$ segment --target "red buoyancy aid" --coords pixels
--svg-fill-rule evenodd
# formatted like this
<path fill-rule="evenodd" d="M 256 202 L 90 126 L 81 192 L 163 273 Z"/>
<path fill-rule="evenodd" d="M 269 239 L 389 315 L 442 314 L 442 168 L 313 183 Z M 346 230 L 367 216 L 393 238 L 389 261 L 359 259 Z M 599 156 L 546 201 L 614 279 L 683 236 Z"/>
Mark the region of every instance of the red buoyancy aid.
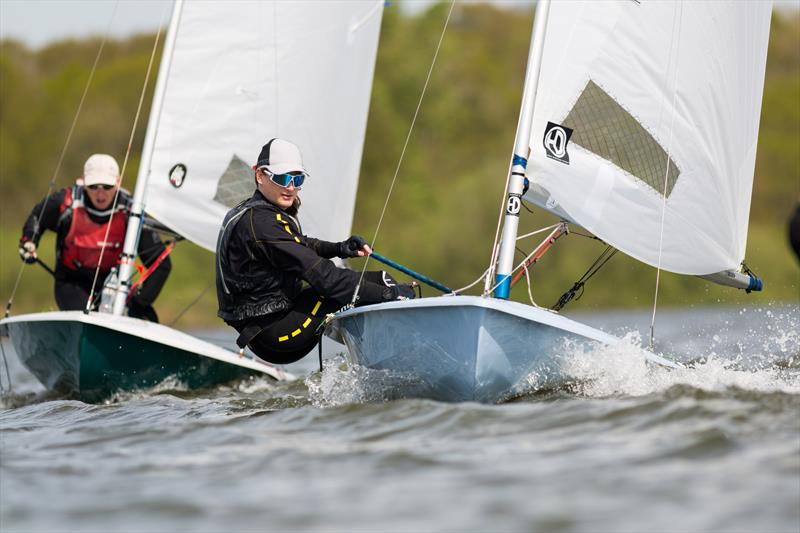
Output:
<path fill-rule="evenodd" d="M 105 223 L 96 223 L 92 221 L 83 200 L 83 196 L 76 188 L 67 190 L 64 202 L 61 207 L 62 217 L 67 209 L 71 209 L 71 219 L 69 231 L 63 241 L 63 246 L 61 252 L 61 261 L 64 266 L 72 270 L 85 269 L 93 270 L 97 268 L 99 263 L 101 273 L 106 273 L 119 263 L 123 248 L 127 224 L 125 213 L 119 210 Z"/>

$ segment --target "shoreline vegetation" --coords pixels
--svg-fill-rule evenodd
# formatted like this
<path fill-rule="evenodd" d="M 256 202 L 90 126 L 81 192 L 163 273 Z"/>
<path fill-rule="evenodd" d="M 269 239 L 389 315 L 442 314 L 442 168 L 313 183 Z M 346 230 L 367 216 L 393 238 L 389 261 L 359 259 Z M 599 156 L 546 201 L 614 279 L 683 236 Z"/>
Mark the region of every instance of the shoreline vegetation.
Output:
<path fill-rule="evenodd" d="M 532 15 L 487 5 L 465 4 L 456 7 L 375 247 L 378 252 L 454 288 L 474 281 L 488 265 L 516 125 Z M 720 287 L 693 277 L 662 273 L 658 301 L 659 307 L 797 303 L 800 299 L 800 264 L 788 247 L 787 222 L 800 196 L 800 15 L 775 13 L 772 21 L 746 261 L 765 282 L 765 292 L 747 295 L 742 291 Z M 101 40 L 95 38 L 57 42 L 34 51 L 12 40 L 0 41 L 0 272 L 0 299 L 7 302 L 21 269 L 16 247 L 21 227 L 32 206 L 45 195 Z M 390 6 L 384 15 L 352 232 L 371 240 L 448 6 L 440 4 L 411 17 Z M 56 189 L 72 185 L 89 153 L 108 152 L 122 162 L 154 36 L 142 35 L 107 43 L 56 183 Z M 184 241 L 174 251 L 172 274 L 156 304 L 162 323 L 182 328 L 225 327 L 216 314 L 212 254 Z M 566 308 L 567 313 L 615 308 L 652 308 L 656 270 L 618 253 L 586 286 L 584 297 Z M 538 304 L 549 307 L 588 269 L 604 245 L 573 234 L 560 240 L 532 271 L 532 294 Z M 12 314 L 56 310 L 49 274 L 37 266 L 27 266 L 15 297 Z M 140 121 L 122 186 L 133 190 L 147 120 Z M 521 216 L 521 233 L 555 223 L 552 217 L 535 208 Z M 48 232 L 40 245 L 41 258 L 52 266 L 54 240 Z M 529 301 L 523 279 L 511 294 L 515 300 Z M 537 243 L 521 241 L 521 247 L 528 252 Z M 145 98 L 149 107 L 153 82 Z M 360 270 L 363 259 L 350 262 Z M 434 290 L 424 287 L 423 295 L 433 295 Z M 180 315 L 197 298 L 196 304 Z"/>

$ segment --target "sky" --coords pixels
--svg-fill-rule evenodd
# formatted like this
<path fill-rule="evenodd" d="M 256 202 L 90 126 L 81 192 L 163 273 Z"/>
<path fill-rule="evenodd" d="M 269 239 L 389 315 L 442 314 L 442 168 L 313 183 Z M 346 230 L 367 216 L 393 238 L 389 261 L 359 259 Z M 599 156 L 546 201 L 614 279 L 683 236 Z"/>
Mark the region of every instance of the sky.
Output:
<path fill-rule="evenodd" d="M 70 38 L 81 38 L 90 35 L 108 35 L 112 37 L 121 38 L 137 33 L 155 31 L 161 23 L 166 24 L 171 11 L 172 0 L 0 0 L 0 38 L 14 38 L 33 48 L 39 48 L 52 41 Z M 427 8 L 434 0 L 389 0 L 389 9 L 395 7 L 411 13 Z M 532 8 L 533 0 L 491 0 L 496 4 L 507 7 Z M 776 0 L 775 5 L 784 10 L 800 11 L 800 0 Z"/>

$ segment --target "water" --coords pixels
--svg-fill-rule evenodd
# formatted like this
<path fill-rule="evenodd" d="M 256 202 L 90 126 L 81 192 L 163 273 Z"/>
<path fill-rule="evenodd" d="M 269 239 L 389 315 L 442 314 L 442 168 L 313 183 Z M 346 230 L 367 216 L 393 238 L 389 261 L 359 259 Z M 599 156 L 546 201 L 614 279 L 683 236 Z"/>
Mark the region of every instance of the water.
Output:
<path fill-rule="evenodd" d="M 292 385 L 253 380 L 201 392 L 182 390 L 180 383 L 166 382 L 151 390 L 119 396 L 105 405 L 90 405 L 74 401 L 36 401 L 36 383 L 11 359 L 15 391 L 0 407 L 0 531 L 709 531 L 798 532 L 800 526 L 800 314 L 796 306 L 738 310 L 689 310 L 659 313 L 657 348 L 693 366 L 685 371 L 672 372 L 631 364 L 625 349 L 575 352 L 568 362 L 575 383 L 565 390 L 538 391 L 505 405 L 448 404 L 419 400 L 384 402 L 359 368 L 348 368 L 340 358 L 331 358 L 320 377 L 313 356 L 291 369 L 308 377 Z M 650 321 L 646 313 L 583 315 L 579 319 L 626 337 L 631 351 Z"/>

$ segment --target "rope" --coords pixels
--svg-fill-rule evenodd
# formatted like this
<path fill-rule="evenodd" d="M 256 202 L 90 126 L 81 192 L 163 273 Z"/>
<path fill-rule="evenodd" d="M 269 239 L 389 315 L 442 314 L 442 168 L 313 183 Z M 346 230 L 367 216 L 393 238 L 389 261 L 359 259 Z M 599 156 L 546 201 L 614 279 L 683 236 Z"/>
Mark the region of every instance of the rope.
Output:
<path fill-rule="evenodd" d="M 40 222 L 42 215 L 45 210 L 56 182 L 79 117 L 98 65 L 114 20 L 119 0 L 117 0 L 112 11 L 111 17 L 95 58 L 92 67 L 70 127 L 64 144 L 51 179 L 49 183 L 48 190 L 38 216 L 35 219 L 33 241 L 35 242 L 40 230 Z M 22 263 L 20 267 L 9 299 L 6 306 L 5 317 L 9 316 L 15 295 L 18 289 L 26 263 Z"/>
<path fill-rule="evenodd" d="M 212 285 L 207 285 L 200 294 L 181 311 L 179 313 L 167 326 L 169 327 L 173 327 L 187 311 L 199 302 L 208 291 Z"/>
<path fill-rule="evenodd" d="M 678 66 L 678 53 L 680 49 L 676 44 L 675 68 L 674 71 L 672 94 L 673 92 L 672 110 L 672 114 L 669 131 L 669 140 L 667 144 L 666 157 L 666 165 L 663 196 L 657 267 L 654 297 L 654 303 L 650 326 L 649 349 L 652 351 L 654 347 L 654 330 L 660 281 L 660 277 L 663 247 L 663 243 L 666 209 L 669 173 L 670 153 L 674 130 L 675 112 L 675 103 L 677 96 L 677 91 L 675 87 L 677 82 Z M 682 15 L 682 3 L 680 3 L 680 10 L 678 15 L 677 30 L 677 38 L 674 42 L 679 43 L 680 38 Z M 670 51 L 670 63 L 672 60 L 672 51 Z"/>
<path fill-rule="evenodd" d="M 3 387 L 2 383 L 2 379 L 0 379 L 0 392 L 4 395 L 12 392 L 12 383 L 6 354 L 1 338 L 0 340 L 0 351 L 1 352 L 6 374 L 8 386 L 7 388 Z"/>
<path fill-rule="evenodd" d="M 523 263 L 523 268 L 526 280 L 527 287 L 527 291 L 531 305 L 535 307 L 538 307 L 532 297 L 531 284 L 527 263 Z"/>
<path fill-rule="evenodd" d="M 583 295 L 585 283 L 590 279 L 616 254 L 618 250 L 614 249 L 609 245 L 572 287 L 559 298 L 559 300 L 551 309 L 555 311 L 559 311 L 574 299 L 579 300 Z M 576 297 L 577 291 L 581 292 Z"/>
<path fill-rule="evenodd" d="M 523 235 L 516 238 L 517 241 L 528 237 L 536 235 L 555 228 L 562 224 L 564 222 L 559 222 L 554 224 L 532 232 Z"/>
<path fill-rule="evenodd" d="M 453 295 L 457 295 L 465 291 L 470 289 L 479 283 L 481 280 L 485 280 L 490 271 L 493 267 L 491 264 L 475 281 L 464 287 L 455 290 L 450 294 L 445 296 Z M 517 240 L 529 237 L 555 228 L 564 222 L 560 222 L 518 237 Z M 524 267 L 526 262 L 536 251 L 535 248 L 514 270 Z M 486 289 L 483 294 L 485 295 L 491 293 L 497 285 L 496 285 L 490 289 Z M 492 262 L 492 263 L 496 262 L 497 257 L 496 256 L 499 252 L 499 250 L 495 248 L 495 256 Z"/>
<path fill-rule="evenodd" d="M 399 173 L 401 165 L 420 111 L 422 103 L 428 87 L 432 74 L 456 1 L 457 0 L 451 0 L 451 4 L 430 66 L 406 137 L 404 143 L 391 183 L 387 196 L 382 209 L 370 247 L 374 248 L 381 225 Z M 369 262 L 369 256 L 367 256 L 352 298 L 351 304 L 355 304 L 358 298 L 358 293 Z"/>
<path fill-rule="evenodd" d="M 112 206 L 112 211 L 107 225 L 103 243 L 98 261 L 98 265 L 95 270 L 92 287 L 94 289 L 96 285 L 100 270 L 100 266 L 106 249 L 106 245 L 118 202 L 122 183 L 126 168 L 128 163 L 134 137 L 143 104 L 144 98 L 154 62 L 158 45 L 163 28 L 163 22 L 157 33 L 146 72 L 145 79 L 140 96 L 124 159 L 120 176 L 120 181 L 115 194 Z M 93 302 L 93 291 L 88 295 L 85 311 L 87 313 L 91 310 Z"/>
<path fill-rule="evenodd" d="M 491 267 L 489 267 L 473 282 L 466 286 L 459 289 L 454 290 L 451 294 L 445 296 L 453 295 L 457 295 L 464 291 L 468 290 L 476 285 L 481 281 L 485 279 L 485 277 L 488 273 Z"/>

